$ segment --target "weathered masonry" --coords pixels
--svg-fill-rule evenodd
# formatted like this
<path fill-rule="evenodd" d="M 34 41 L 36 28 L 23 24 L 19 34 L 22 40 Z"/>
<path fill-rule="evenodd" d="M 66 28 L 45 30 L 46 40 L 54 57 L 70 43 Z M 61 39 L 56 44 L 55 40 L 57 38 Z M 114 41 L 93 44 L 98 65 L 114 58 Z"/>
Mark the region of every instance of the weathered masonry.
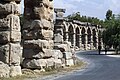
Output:
<path fill-rule="evenodd" d="M 68 41 L 71 42 L 72 46 L 73 46 L 79 49 L 80 50 L 91 50 L 96 49 L 98 48 L 98 44 L 99 45 L 103 46 L 101 37 L 97 34 L 100 34 L 101 32 L 101 26 L 95 25 L 89 24 L 91 23 L 77 21 L 75 20 L 70 20 L 63 18 L 63 14 L 65 13 L 65 9 L 55 9 L 56 17 L 55 26 L 54 30 L 56 34 L 57 33 L 59 32 L 61 35 L 61 39 L 62 37 L 64 41 Z"/>
<path fill-rule="evenodd" d="M 24 25 L 20 27 L 20 20 L 19 18 L 20 12 L 19 8 L 21 0 L 0 0 L 0 77 L 8 77 L 12 76 L 22 75 L 21 64 L 23 68 L 32 69 L 32 70 L 37 69 L 41 71 L 45 71 L 47 67 L 48 68 L 58 68 L 67 66 L 71 66 L 75 64 L 75 59 L 74 48 L 81 50 L 90 50 L 97 49 L 98 45 L 102 45 L 101 37 L 97 34 L 101 32 L 101 27 L 96 25 L 93 25 L 89 23 L 81 22 L 73 20 L 69 20 L 64 18 L 63 15 L 65 13 L 65 9 L 56 9 L 54 10 L 53 4 L 53 0 L 24 0 L 24 5 L 25 3 L 24 10 Z M 53 14 L 55 10 L 56 16 L 55 24 L 54 25 Z"/>
<path fill-rule="evenodd" d="M 60 51 L 61 48 L 64 49 L 63 45 L 59 45 L 63 47 L 54 48 L 54 44 L 53 37 L 54 35 L 53 30 L 54 32 L 53 15 L 54 11 L 53 4 L 53 0 L 26 0 L 24 1 L 25 3 L 24 15 L 25 17 L 25 23 L 22 30 L 23 32 L 23 56 L 24 60 L 23 60 L 22 64 L 24 68 L 34 69 L 38 69 L 44 71 L 45 71 L 46 68 L 52 68 L 52 67 L 56 68 L 63 67 L 67 65 L 69 66 L 74 65 L 72 57 L 72 55 L 71 50 L 69 45 L 69 51 Z M 69 54 L 67 55 L 66 53 L 65 56 L 64 58 L 63 55 L 65 52 Z M 67 61 L 66 59 L 67 56 Z M 68 60 L 69 59 L 71 60 Z"/>
<path fill-rule="evenodd" d="M 0 0 L 0 77 L 4 77 L 15 76 L 23 74 L 21 72 L 20 60 L 22 53 L 22 48 L 20 44 L 21 42 L 21 32 L 20 32 L 21 30 L 19 17 L 20 13 L 19 6 L 21 0 Z"/>

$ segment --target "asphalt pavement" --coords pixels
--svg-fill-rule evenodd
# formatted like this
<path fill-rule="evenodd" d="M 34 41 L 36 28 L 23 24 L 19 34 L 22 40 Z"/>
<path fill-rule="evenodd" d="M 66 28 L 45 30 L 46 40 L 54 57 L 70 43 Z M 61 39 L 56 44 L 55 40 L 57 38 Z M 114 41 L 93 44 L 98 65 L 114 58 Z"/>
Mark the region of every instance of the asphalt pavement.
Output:
<path fill-rule="evenodd" d="M 103 55 L 99 55 L 97 51 L 88 51 L 86 52 L 78 52 L 77 55 L 79 57 L 83 60 L 87 61 L 88 63 L 87 67 L 82 70 L 79 70 L 65 75 L 57 77 L 53 79 L 49 79 L 52 80 L 120 80 L 120 57 L 112 57 L 108 56 L 101 54 Z"/>

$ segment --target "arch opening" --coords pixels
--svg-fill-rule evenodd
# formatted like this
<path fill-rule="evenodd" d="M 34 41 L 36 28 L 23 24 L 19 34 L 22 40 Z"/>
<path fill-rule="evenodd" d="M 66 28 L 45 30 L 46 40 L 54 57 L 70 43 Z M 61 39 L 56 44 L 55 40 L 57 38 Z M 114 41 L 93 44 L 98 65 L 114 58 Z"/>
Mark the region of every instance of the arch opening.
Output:
<path fill-rule="evenodd" d="M 69 41 L 70 41 L 72 45 L 74 44 L 73 40 L 74 30 L 72 26 L 69 26 L 68 33 L 68 37 L 69 35 L 68 40 Z"/>
<path fill-rule="evenodd" d="M 87 30 L 87 38 L 88 36 L 87 41 L 89 45 L 91 42 L 91 31 L 89 27 Z"/>
<path fill-rule="evenodd" d="M 82 36 L 82 44 L 85 44 L 85 28 L 82 28 L 81 34 L 82 34 L 81 38 Z"/>
<path fill-rule="evenodd" d="M 80 32 L 78 26 L 76 29 L 76 46 L 79 47 L 81 46 L 79 46 L 79 42 L 80 38 L 79 40 Z"/>
<path fill-rule="evenodd" d="M 96 38 L 97 40 L 96 35 L 96 31 L 97 30 L 93 29 L 93 45 L 96 49 L 97 46 L 96 44 L 97 42 L 97 41 Z"/>

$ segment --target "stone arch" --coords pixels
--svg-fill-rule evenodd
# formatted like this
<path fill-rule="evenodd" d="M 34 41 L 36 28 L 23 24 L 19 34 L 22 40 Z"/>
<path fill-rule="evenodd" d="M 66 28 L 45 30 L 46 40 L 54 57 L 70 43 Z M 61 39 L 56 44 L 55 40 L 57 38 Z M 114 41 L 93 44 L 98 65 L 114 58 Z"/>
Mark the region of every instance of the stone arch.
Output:
<path fill-rule="evenodd" d="M 74 44 L 74 26 L 72 25 L 71 24 L 68 28 L 68 41 L 70 41 L 73 46 Z"/>
<path fill-rule="evenodd" d="M 65 42 L 68 36 L 67 33 L 68 35 L 68 29 L 67 31 L 68 24 L 67 26 L 66 22 L 63 22 L 63 39 Z"/>
<path fill-rule="evenodd" d="M 85 44 L 85 35 L 86 31 L 84 27 L 82 27 L 81 32 L 81 38 L 82 44 Z"/>
<path fill-rule="evenodd" d="M 80 29 L 78 27 L 75 29 L 76 35 L 75 33 L 76 38 L 76 42 L 75 40 L 76 44 L 74 44 L 78 47 L 80 47 L 79 43 L 80 45 L 79 41 L 80 43 Z"/>
<path fill-rule="evenodd" d="M 102 31 L 100 30 L 98 30 L 98 44 L 101 45 L 102 43 L 101 44 L 102 40 Z"/>
<path fill-rule="evenodd" d="M 95 28 L 93 29 L 92 29 L 93 41 L 93 45 L 96 49 L 97 45 L 96 44 L 97 42 L 97 36 L 96 38 L 97 34 L 96 32 L 97 32 Z"/>
<path fill-rule="evenodd" d="M 87 32 L 87 41 L 89 45 L 91 42 L 91 33 L 92 35 L 90 27 L 88 27 Z"/>

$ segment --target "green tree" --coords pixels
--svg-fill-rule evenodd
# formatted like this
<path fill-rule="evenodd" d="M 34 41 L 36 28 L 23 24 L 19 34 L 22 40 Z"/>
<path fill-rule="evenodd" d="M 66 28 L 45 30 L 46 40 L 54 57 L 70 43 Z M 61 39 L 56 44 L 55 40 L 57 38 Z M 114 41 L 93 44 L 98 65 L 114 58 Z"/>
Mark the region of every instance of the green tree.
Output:
<path fill-rule="evenodd" d="M 112 17 L 113 15 L 111 10 L 108 10 L 106 13 L 106 19 L 108 20 L 112 19 Z"/>
<path fill-rule="evenodd" d="M 68 19 L 77 20 L 83 22 L 87 22 L 97 25 L 103 25 L 103 21 L 97 18 L 93 17 L 82 16 L 81 17 L 80 12 L 76 12 L 78 13 L 74 13 L 72 14 L 67 16 Z"/>
<path fill-rule="evenodd" d="M 73 13 L 72 15 L 68 15 L 67 18 L 70 19 L 76 20 L 80 20 L 80 12 L 76 12 L 78 13 Z"/>
<path fill-rule="evenodd" d="M 103 33 L 103 40 L 104 44 L 110 47 L 113 46 L 117 52 L 119 48 L 120 50 L 120 17 L 116 18 L 113 16 L 112 15 L 111 19 L 107 20 L 107 18 L 104 23 L 106 29 Z"/>

